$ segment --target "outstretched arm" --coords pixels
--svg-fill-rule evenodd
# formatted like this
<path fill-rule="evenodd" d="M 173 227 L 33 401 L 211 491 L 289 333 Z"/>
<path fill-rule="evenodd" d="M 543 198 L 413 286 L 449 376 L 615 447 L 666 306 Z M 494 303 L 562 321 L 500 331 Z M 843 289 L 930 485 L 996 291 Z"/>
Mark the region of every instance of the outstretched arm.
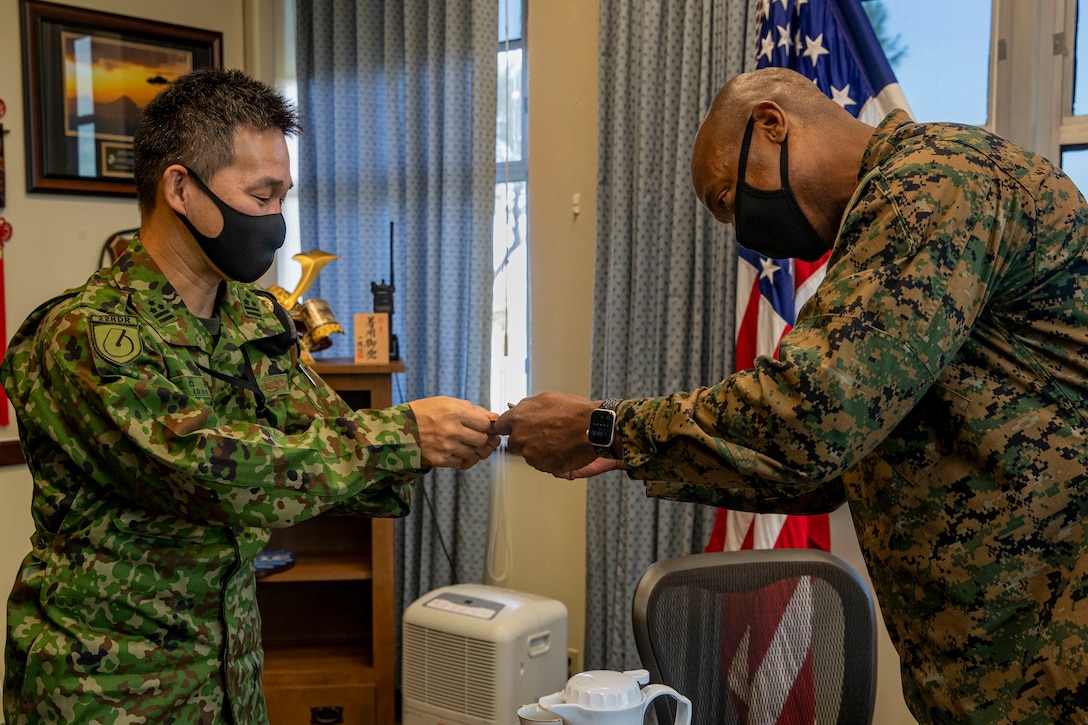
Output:
<path fill-rule="evenodd" d="M 523 400 L 500 417 L 496 425 L 496 433 L 509 436 L 507 446 L 511 452 L 523 456 L 530 465 L 539 470 L 558 475 L 565 474 L 586 467 L 599 457 L 588 442 L 586 433 L 591 413 L 599 404 L 582 397 L 563 393 L 547 392 Z"/>
<path fill-rule="evenodd" d="M 433 467 L 448 467 L 466 469 L 489 456 L 501 441 L 500 435 L 492 431 L 492 422 L 497 416 L 481 407 L 460 399 L 440 396 L 413 401 L 409 404 L 418 425 L 421 450 L 424 464 Z"/>

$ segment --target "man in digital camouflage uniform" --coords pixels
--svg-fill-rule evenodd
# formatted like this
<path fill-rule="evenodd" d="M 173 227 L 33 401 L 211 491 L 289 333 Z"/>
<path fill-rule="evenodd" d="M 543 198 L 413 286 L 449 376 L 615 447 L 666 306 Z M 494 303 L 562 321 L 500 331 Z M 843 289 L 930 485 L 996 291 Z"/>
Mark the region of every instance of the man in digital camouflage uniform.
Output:
<path fill-rule="evenodd" d="M 291 181 L 285 135 L 297 132 L 296 111 L 276 92 L 236 71 L 196 71 L 179 79 L 146 107 L 135 140 L 135 173 L 141 217 L 140 236 L 115 265 L 34 311 L 15 336 L 2 366 L 3 383 L 18 414 L 23 449 L 34 479 L 32 551 L 22 565 L 8 604 L 3 712 L 8 725 L 31 723 L 266 723 L 261 683 L 262 652 L 252 562 L 271 532 L 327 511 L 398 517 L 408 512 L 414 481 L 429 466 L 469 467 L 497 445 L 486 410 L 460 400 L 433 397 L 384 410 L 353 411 L 300 363 L 290 318 L 253 282 L 269 267 L 285 236 L 281 205 Z"/>
<path fill-rule="evenodd" d="M 1088 209 L 1071 180 L 1046 160 L 980 129 L 948 124 L 915 124 L 902 112 L 891 113 L 876 129 L 857 121 L 793 71 L 770 68 L 738 76 L 720 91 L 693 145 L 692 176 L 697 196 L 719 221 L 734 224 L 740 243 L 773 256 L 812 258 L 832 248 L 825 279 L 779 347 L 777 360 L 766 357 L 715 386 L 666 397 L 616 402 L 615 444 L 596 453 L 586 441 L 587 423 L 599 403 L 555 392 L 528 399 L 503 416 L 497 428 L 536 468 L 573 477 L 621 467 L 646 484 L 649 495 L 739 509 L 793 513 L 827 513 L 847 500 L 886 621 L 901 658 L 907 703 L 920 722 L 1088 723 L 1088 559 L 1084 530 L 1088 512 L 1088 390 Z"/>

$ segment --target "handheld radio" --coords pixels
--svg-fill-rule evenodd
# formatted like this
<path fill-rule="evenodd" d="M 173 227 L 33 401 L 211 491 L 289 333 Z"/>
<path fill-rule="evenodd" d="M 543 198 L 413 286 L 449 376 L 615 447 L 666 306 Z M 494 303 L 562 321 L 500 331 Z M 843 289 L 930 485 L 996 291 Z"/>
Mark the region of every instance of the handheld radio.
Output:
<path fill-rule="evenodd" d="M 380 283 L 371 282 L 371 291 L 373 295 L 373 312 L 378 313 L 387 313 L 389 317 L 389 354 L 390 360 L 399 360 L 399 341 L 393 331 L 394 294 L 395 289 L 394 282 L 394 224 L 391 220 L 390 225 L 390 280 L 388 286 L 383 278 Z"/>

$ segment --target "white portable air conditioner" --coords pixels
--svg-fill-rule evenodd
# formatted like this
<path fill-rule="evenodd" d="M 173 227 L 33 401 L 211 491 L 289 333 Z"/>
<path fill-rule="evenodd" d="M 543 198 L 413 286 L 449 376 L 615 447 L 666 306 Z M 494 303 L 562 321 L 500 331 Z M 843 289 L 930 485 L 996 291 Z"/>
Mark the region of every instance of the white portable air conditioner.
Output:
<path fill-rule="evenodd" d="M 414 601 L 403 615 L 402 682 L 402 725 L 517 725 L 517 710 L 521 705 L 537 701 L 540 697 L 563 689 L 567 679 L 567 611 L 562 602 L 526 593 L 484 585 L 464 584 L 439 588 Z"/>

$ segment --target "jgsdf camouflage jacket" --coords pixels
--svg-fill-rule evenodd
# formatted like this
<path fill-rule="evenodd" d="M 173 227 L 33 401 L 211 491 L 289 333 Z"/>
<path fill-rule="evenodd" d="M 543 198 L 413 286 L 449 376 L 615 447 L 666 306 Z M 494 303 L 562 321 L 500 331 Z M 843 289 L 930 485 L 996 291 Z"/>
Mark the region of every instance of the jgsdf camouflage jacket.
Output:
<path fill-rule="evenodd" d="M 1088 723 L 1088 438 L 1088 208 L 1072 182 L 1043 158 L 979 129 L 945 124 L 917 124 L 898 111 L 882 121 L 869 144 L 821 286 L 779 348 L 779 360 L 768 358 L 714 386 L 664 398 L 625 402 L 618 409 L 623 456 L 632 477 L 647 481 L 647 494 L 744 510 L 825 513 L 847 500 L 888 627 L 901 658 L 907 702 L 920 721 Z"/>
<path fill-rule="evenodd" d="M 267 343 L 285 329 L 255 285 L 228 283 L 218 306 L 222 321 L 218 340 L 186 307 L 137 240 L 130 253 L 80 287 L 34 311 L 15 336 L 2 366 L 3 383 L 18 413 L 22 444 L 34 482 L 32 551 L 23 562 L 8 604 L 4 713 L 7 723 L 265 723 L 260 628 L 252 561 L 267 542 L 270 528 L 288 526 L 328 510 L 383 516 L 405 515 L 422 462 L 417 428 L 407 406 L 378 411 L 353 411 L 315 375 L 313 384 L 298 363 L 297 353 Z"/>

